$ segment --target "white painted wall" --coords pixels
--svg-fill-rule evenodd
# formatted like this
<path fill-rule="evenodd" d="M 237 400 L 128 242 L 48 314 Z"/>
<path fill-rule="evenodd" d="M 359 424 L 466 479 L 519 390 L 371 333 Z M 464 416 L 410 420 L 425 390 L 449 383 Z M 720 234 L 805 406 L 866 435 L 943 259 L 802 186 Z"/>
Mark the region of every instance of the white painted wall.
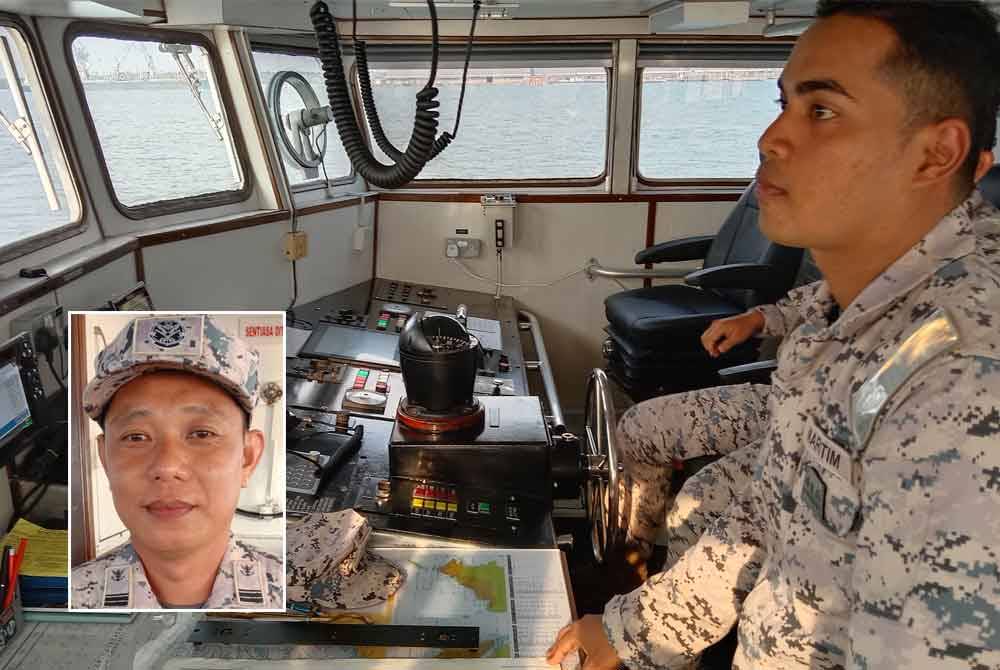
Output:
<path fill-rule="evenodd" d="M 146 279 L 156 309 L 286 309 L 292 298 L 292 266 L 283 253 L 284 234 L 291 229 L 289 223 L 279 222 L 144 248 L 143 255 Z M 370 230 L 375 205 L 367 203 L 362 210 L 357 206 L 313 214 L 299 218 L 299 228 L 309 235 L 309 255 L 298 262 L 299 304 L 342 289 L 367 279 L 371 276 L 372 252 L 371 234 L 360 254 L 353 251 L 352 242 L 360 218 L 361 225 Z"/>
<path fill-rule="evenodd" d="M 612 204 L 518 204 L 515 246 L 504 254 L 504 283 L 544 283 L 582 269 L 590 257 L 597 257 L 606 265 L 629 265 L 635 252 L 644 246 L 647 205 L 643 202 Z M 483 239 L 483 257 L 465 261 L 474 273 L 495 278 L 496 262 L 491 240 L 483 229 L 482 207 L 476 203 L 380 202 L 378 275 L 475 291 L 493 292 L 493 284 L 475 281 L 444 257 L 444 238 L 458 227 L 469 228 Z M 600 364 L 600 345 L 604 338 L 603 299 L 621 288 L 603 279 L 590 283 L 582 273 L 550 287 L 529 287 L 504 289 L 524 308 L 535 313 L 540 320 L 564 408 L 571 410 L 583 406 L 586 376 L 590 369 Z"/>
<path fill-rule="evenodd" d="M 643 202 L 519 204 L 517 208 L 517 237 L 513 248 L 504 254 L 504 283 L 548 282 L 582 268 L 590 257 L 598 258 L 604 266 L 633 267 L 634 254 L 645 246 L 647 204 Z M 482 206 L 473 203 L 380 202 L 379 219 L 378 275 L 469 290 L 492 292 L 495 285 L 473 279 L 444 257 L 444 239 L 458 227 L 470 228 L 470 233 L 483 238 L 483 257 L 465 261 L 476 274 L 495 278 L 496 264 L 491 238 L 483 227 Z M 582 273 L 550 287 L 506 288 L 503 293 L 514 297 L 520 306 L 538 315 L 554 370 L 561 401 L 566 412 L 581 411 L 585 400 L 585 382 L 590 370 L 602 364 L 601 345 L 605 337 L 604 299 L 623 289 L 611 281 L 600 279 L 590 282 Z M 656 242 L 689 235 L 716 233 L 733 203 L 658 203 Z M 627 281 L 628 288 L 638 287 L 641 282 Z"/>

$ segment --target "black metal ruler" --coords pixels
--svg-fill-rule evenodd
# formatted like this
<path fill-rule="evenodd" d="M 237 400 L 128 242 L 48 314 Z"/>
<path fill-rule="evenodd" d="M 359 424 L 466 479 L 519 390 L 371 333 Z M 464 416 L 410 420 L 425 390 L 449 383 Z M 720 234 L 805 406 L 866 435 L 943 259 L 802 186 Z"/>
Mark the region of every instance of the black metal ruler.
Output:
<path fill-rule="evenodd" d="M 333 624 L 318 622 L 278 621 L 213 621 L 199 621 L 187 641 L 197 644 L 205 643 L 325 645 L 413 647 L 458 648 L 474 649 L 479 647 L 479 627 L 462 626 L 377 625 L 359 624 Z"/>

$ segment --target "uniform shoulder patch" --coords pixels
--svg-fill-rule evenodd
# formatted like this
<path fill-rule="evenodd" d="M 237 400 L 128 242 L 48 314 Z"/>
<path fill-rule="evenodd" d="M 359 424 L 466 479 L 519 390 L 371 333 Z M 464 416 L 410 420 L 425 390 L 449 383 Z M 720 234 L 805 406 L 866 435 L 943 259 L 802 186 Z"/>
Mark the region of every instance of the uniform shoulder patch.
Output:
<path fill-rule="evenodd" d="M 959 342 L 959 336 L 953 321 L 943 309 L 937 307 L 921 325 L 913 331 L 874 374 L 861 385 L 851 398 L 850 419 L 858 451 L 864 450 L 870 438 L 875 422 L 884 406 L 914 373 L 933 359 L 955 347 Z"/>

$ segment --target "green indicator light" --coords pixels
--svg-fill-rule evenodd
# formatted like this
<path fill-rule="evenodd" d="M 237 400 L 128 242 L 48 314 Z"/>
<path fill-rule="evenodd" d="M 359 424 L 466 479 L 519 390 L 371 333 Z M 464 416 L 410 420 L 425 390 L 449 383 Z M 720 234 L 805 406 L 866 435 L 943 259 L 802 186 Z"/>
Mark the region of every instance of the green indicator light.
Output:
<path fill-rule="evenodd" d="M 489 514 L 491 510 L 490 503 L 480 502 L 478 506 L 479 513 L 485 514 Z"/>

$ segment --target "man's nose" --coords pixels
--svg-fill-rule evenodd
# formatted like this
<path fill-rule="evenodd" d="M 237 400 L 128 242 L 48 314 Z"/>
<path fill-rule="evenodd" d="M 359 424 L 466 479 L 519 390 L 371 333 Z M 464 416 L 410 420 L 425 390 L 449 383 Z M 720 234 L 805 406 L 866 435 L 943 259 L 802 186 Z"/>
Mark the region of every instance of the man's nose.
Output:
<path fill-rule="evenodd" d="M 791 147 L 788 125 L 784 111 L 765 130 L 759 139 L 757 144 L 762 164 L 771 159 L 787 157 Z"/>
<path fill-rule="evenodd" d="M 179 436 L 167 436 L 160 439 L 154 450 L 153 457 L 148 471 L 151 479 L 155 481 L 183 480 L 188 478 L 190 471 L 190 456 L 183 439 Z"/>

